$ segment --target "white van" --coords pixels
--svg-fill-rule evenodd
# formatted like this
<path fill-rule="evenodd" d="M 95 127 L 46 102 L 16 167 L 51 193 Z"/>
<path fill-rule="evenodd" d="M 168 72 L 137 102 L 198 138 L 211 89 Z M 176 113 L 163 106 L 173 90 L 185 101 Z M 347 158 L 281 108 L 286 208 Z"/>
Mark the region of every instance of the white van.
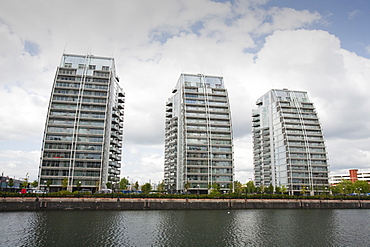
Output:
<path fill-rule="evenodd" d="M 103 189 L 99 191 L 98 192 L 98 193 L 103 194 L 107 194 L 112 193 L 112 189 Z"/>

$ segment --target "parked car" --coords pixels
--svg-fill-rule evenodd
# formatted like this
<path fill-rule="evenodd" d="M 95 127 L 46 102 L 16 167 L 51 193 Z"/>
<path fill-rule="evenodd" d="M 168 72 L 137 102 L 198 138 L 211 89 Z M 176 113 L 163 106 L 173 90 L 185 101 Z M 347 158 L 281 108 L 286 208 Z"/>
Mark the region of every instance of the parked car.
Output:
<path fill-rule="evenodd" d="M 81 188 L 80 193 L 87 193 L 92 194 L 92 191 L 88 189 L 82 189 Z"/>
<path fill-rule="evenodd" d="M 110 189 L 103 189 L 97 192 L 100 194 L 107 194 L 112 193 L 112 190 Z"/>
<path fill-rule="evenodd" d="M 39 190 L 33 190 L 32 193 L 37 194 L 43 194 L 47 192 L 40 190 Z"/>

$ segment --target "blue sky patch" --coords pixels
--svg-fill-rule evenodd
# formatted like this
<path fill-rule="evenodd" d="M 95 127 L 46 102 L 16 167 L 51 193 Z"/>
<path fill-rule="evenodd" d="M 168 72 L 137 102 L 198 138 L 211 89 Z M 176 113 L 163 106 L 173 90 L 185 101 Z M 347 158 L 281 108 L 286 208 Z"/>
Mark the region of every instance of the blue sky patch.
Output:
<path fill-rule="evenodd" d="M 370 1 L 358 0 L 324 0 L 326 1 L 318 0 L 312 0 L 308 1 L 298 0 L 273 0 L 275 1 L 270 1 L 263 7 L 266 9 L 273 7 L 285 7 L 292 8 L 296 10 L 308 10 L 312 12 L 316 11 L 320 13 L 323 19 L 323 22 L 319 22 L 315 24 L 310 25 L 310 29 L 319 29 L 327 31 L 340 39 L 342 48 L 355 53 L 366 58 L 370 58 L 370 55 L 366 49 L 366 47 L 370 45 L 370 36 L 369 32 L 365 32 L 362 30 L 367 30 L 367 27 L 370 22 L 370 17 L 369 13 L 370 9 Z"/>
<path fill-rule="evenodd" d="M 24 47 L 25 51 L 29 53 L 31 56 L 35 56 L 39 55 L 40 51 L 40 46 L 36 43 L 26 40 L 24 43 Z"/>

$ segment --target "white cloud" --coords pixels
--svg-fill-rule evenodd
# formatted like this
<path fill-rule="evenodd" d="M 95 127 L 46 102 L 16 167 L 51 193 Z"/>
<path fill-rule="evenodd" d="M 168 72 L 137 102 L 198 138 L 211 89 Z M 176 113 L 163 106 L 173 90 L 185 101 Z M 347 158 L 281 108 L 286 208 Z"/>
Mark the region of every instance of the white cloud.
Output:
<path fill-rule="evenodd" d="M 45 123 L 47 108 L 47 101 L 39 95 L 28 92 L 21 87 L 11 86 L 4 89 L 0 89 L 1 96 L 0 99 L 0 105 L 4 106 L 0 112 L 0 126 L 2 126 L 0 130 L 0 140 L 25 140 L 32 137 L 42 135 L 43 129 L 43 125 Z"/>
<path fill-rule="evenodd" d="M 360 10 L 354 10 L 348 13 L 348 18 L 349 20 L 353 20 L 360 14 L 361 14 L 362 11 Z"/>
<path fill-rule="evenodd" d="M 300 11 L 290 8 L 282 8 L 272 7 L 266 14 L 267 19 L 271 18 L 271 21 L 264 22 L 261 26 L 257 32 L 264 33 L 270 33 L 276 30 L 288 30 L 292 29 L 305 27 L 310 25 L 320 20 L 321 16 L 318 12 L 311 13 L 307 10 Z"/>
<path fill-rule="evenodd" d="M 30 181 L 37 180 L 38 166 L 39 165 L 40 151 L 35 151 L 27 152 L 29 151 L 11 150 L 0 150 L 0 172 L 5 174 L 5 176 L 14 177 L 17 179 L 21 178 L 24 179 L 28 173 Z"/>
<path fill-rule="evenodd" d="M 121 170 L 121 177 L 129 177 L 129 181 L 133 183 L 137 181 L 141 184 L 147 183 L 148 182 L 157 183 L 163 180 L 163 166 L 164 162 L 163 149 L 162 145 L 140 145 L 136 145 L 137 149 L 136 148 L 124 149 L 123 154 L 125 158 L 124 158 Z"/>
<path fill-rule="evenodd" d="M 370 53 L 370 45 L 367 45 L 365 48 L 366 51 L 369 55 Z"/>
<path fill-rule="evenodd" d="M 343 174 L 348 173 L 348 169 L 360 169 L 369 170 L 370 152 L 370 136 L 366 136 L 368 137 L 361 140 L 350 140 L 337 138 L 328 140 L 327 143 L 330 165 L 331 164 L 332 175 L 339 174 Z"/>
<path fill-rule="evenodd" d="M 251 152 L 252 148 L 252 139 L 251 135 L 247 135 L 242 138 L 234 138 L 234 157 L 235 161 L 234 163 L 235 169 L 237 172 L 235 175 L 235 179 L 243 183 L 244 183 L 248 182 L 250 178 L 253 178 L 253 152 Z"/>

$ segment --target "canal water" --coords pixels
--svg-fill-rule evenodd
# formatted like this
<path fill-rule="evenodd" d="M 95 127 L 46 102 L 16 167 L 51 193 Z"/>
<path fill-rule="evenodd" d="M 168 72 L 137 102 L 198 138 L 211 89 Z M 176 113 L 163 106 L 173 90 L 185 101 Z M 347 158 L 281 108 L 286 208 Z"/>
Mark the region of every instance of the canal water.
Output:
<path fill-rule="evenodd" d="M 259 209 L 255 210 L 203 210 L 119 211 L 52 211 L 30 212 L 0 212 L 0 246 L 77 246 L 81 247 L 92 246 L 234 246 L 370 246 L 370 210 L 363 209 L 317 210 Z"/>

